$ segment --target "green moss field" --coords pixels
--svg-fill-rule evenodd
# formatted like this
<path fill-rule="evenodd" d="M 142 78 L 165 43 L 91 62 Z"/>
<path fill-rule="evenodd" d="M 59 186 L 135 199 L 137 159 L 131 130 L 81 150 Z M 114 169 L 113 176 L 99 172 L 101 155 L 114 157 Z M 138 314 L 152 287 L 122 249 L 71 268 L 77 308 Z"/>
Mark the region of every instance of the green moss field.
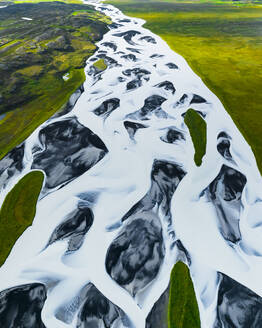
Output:
<path fill-rule="evenodd" d="M 65 2 L 28 2 L 18 1 L 17 4 L 13 3 L 0 10 L 0 146 L 0 159 L 4 157 L 8 152 L 27 138 L 37 127 L 65 105 L 73 92 L 81 86 L 85 80 L 84 66 L 86 61 L 96 50 L 96 42 L 101 39 L 108 30 L 107 25 L 112 22 L 108 17 L 95 11 L 93 7 L 69 1 Z M 23 20 L 24 16 L 32 19 L 31 21 Z"/>
<path fill-rule="evenodd" d="M 15 242 L 27 227 L 31 225 L 35 215 L 37 200 L 42 187 L 44 176 L 41 171 L 32 171 L 21 179 L 7 195 L 0 209 L 0 250 L 1 248 L 0 257 L 0 265 L 2 265 L 10 252 Z"/>

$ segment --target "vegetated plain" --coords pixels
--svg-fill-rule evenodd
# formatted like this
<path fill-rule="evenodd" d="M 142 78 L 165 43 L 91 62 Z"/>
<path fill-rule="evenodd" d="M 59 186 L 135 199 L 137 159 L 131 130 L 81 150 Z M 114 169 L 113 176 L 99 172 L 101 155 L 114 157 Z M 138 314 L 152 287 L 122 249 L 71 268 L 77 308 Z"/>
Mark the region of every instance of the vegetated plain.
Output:
<path fill-rule="evenodd" d="M 168 322 L 170 328 L 201 328 L 200 320 L 199 311 L 194 289 L 189 270 L 185 264 L 181 262 L 177 262 L 171 272 L 170 293 L 171 296 L 169 301 Z"/>
<path fill-rule="evenodd" d="M 40 171 L 31 171 L 21 179 L 7 195 L 0 209 L 0 250 L 1 248 L 0 257 L 0 266 L 4 263 L 14 244 L 27 227 L 31 225 L 35 215 L 37 200 L 43 184 L 44 174 Z"/>
<path fill-rule="evenodd" d="M 32 133 L 37 127 L 65 105 L 71 94 L 82 85 L 85 79 L 84 68 L 86 59 L 94 53 L 96 49 L 95 43 L 108 31 L 107 25 L 111 22 L 109 18 L 95 11 L 93 7 L 81 4 L 76 0 L 68 0 L 68 4 L 61 2 L 40 2 L 18 1 L 18 4 L 0 1 L 0 5 L 9 4 L 6 8 L 0 8 L 0 137 L 0 159 Z"/>
<path fill-rule="evenodd" d="M 199 166 L 202 164 L 202 159 L 206 152 L 206 133 L 207 135 L 206 123 L 199 113 L 192 109 L 188 109 L 186 113 L 184 120 L 189 130 L 194 147 L 195 150 L 194 159 L 196 165 Z"/>
<path fill-rule="evenodd" d="M 205 83 L 219 98 L 239 129 L 253 149 L 260 172 L 262 172 L 262 74 L 262 5 L 258 2 L 251 2 L 245 3 L 237 1 L 203 1 L 169 0 L 163 1 L 111 0 L 110 2 L 122 10 L 128 15 L 141 18 L 146 20 L 145 27 L 162 37 L 172 49 L 184 57 L 192 68 L 202 79 Z"/>

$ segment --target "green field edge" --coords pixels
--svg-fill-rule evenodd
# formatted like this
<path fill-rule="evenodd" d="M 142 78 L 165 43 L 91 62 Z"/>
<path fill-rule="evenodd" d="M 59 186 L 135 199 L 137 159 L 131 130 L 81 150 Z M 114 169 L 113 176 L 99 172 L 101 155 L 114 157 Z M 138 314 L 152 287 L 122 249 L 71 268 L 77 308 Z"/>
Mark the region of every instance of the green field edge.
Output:
<path fill-rule="evenodd" d="M 39 113 L 33 116 L 32 120 L 28 126 L 22 131 L 21 131 L 19 135 L 12 139 L 12 141 L 5 145 L 0 148 L 0 160 L 6 156 L 11 150 L 20 144 L 33 133 L 36 128 L 37 128 L 53 115 L 58 112 L 62 110 L 65 106 L 73 93 L 77 90 L 82 86 L 86 79 L 84 68 L 77 70 L 74 75 L 71 79 L 69 87 L 59 90 L 60 94 L 55 96 L 55 101 L 52 101 L 48 96 L 49 100 L 44 96 L 40 97 L 26 105 L 25 107 L 33 107 L 38 108 L 42 102 L 42 108 L 43 110 Z M 4 124 L 6 120 L 13 116 L 14 112 L 6 112 L 4 119 L 0 123 L 0 129 L 2 124 Z M 45 107 L 44 103 L 47 103 L 51 106 Z"/>

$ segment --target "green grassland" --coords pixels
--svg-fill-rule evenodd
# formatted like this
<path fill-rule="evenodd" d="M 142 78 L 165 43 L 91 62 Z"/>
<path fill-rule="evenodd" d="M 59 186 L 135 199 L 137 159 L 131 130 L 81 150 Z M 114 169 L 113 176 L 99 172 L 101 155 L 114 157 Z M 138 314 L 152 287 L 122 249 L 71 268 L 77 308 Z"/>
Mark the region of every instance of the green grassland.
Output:
<path fill-rule="evenodd" d="M 206 124 L 205 120 L 194 110 L 192 109 L 188 109 L 184 119 L 187 126 L 189 130 L 194 147 L 195 151 L 194 158 L 194 160 L 197 166 L 200 166 L 202 163 L 202 159 L 206 152 L 206 132 L 207 134 Z"/>
<path fill-rule="evenodd" d="M 24 3 L 19 0 L 19 4 L 11 4 L 6 8 L 0 9 L 0 128 L 0 159 L 32 133 L 37 127 L 65 105 L 72 93 L 83 84 L 85 79 L 84 68 L 86 59 L 94 53 L 96 49 L 95 43 L 108 31 L 107 25 L 112 22 L 108 17 L 95 11 L 92 7 L 81 4 L 66 4 L 62 2 L 44 2 Z M 31 21 L 23 20 L 22 17 L 30 17 Z M 67 79 L 62 78 L 67 75 Z"/>
<path fill-rule="evenodd" d="M 17 4 L 22 3 L 33 3 L 46 2 L 50 2 L 50 0 L 12 0 L 12 2 Z M 83 1 L 79 0 L 54 0 L 56 1 L 63 2 L 69 4 L 83 4 Z"/>
<path fill-rule="evenodd" d="M 27 227 L 31 225 L 35 215 L 37 200 L 42 187 L 44 175 L 41 171 L 32 171 L 23 177 L 7 195 L 0 210 L 0 250 L 1 248 L 0 257 L 0 265 L 2 265 L 10 252 L 15 242 Z"/>
<path fill-rule="evenodd" d="M 184 263 L 178 262 L 174 267 L 171 273 L 170 291 L 170 295 L 174 295 L 169 300 L 168 316 L 169 328 L 200 328 L 200 320 L 198 306 L 193 285 L 188 268 Z"/>
<path fill-rule="evenodd" d="M 100 71 L 104 71 L 107 67 L 106 63 L 105 63 L 104 59 L 100 59 L 96 61 L 93 65 L 94 67 Z"/>
<path fill-rule="evenodd" d="M 110 2 L 118 7 L 128 15 L 143 18 L 148 22 L 144 26 L 159 35 L 168 43 L 170 47 L 185 58 L 193 70 L 202 78 L 205 83 L 219 98 L 246 139 L 253 149 L 260 171 L 262 172 L 262 75 L 262 6 L 256 2 L 247 3 L 242 2 L 195 1 L 142 1 L 111 0 Z"/>

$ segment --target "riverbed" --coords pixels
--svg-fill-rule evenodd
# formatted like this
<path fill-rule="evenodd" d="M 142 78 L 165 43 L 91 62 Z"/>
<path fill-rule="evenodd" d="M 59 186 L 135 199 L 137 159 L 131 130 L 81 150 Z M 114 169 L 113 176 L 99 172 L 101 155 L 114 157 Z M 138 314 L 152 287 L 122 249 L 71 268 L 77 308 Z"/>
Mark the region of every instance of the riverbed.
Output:
<path fill-rule="evenodd" d="M 52 118 L 43 124 L 24 142 L 19 171 L 12 156 L 4 158 L 6 168 L 0 177 L 2 186 L 1 201 L 20 178 L 32 169 L 45 172 L 45 180 L 32 227 L 28 228 L 18 240 L 0 271 L 0 297 L 15 304 L 16 314 L 7 308 L 0 317 L 2 325 L 8 327 L 10 317 L 30 322 L 32 327 L 76 327 L 149 328 L 158 327 L 155 317 L 165 311 L 162 301 L 167 294 L 171 270 L 179 259 L 189 266 L 198 302 L 202 327 L 223 327 L 233 322 L 236 327 L 258 327 L 262 314 L 259 307 L 251 319 L 250 306 L 261 305 L 262 287 L 260 276 L 262 271 L 261 250 L 261 178 L 252 151 L 217 98 L 191 69 L 183 58 L 172 51 L 160 37 L 143 28 L 144 20 L 124 16 L 115 6 L 88 1 L 112 19 L 110 30 L 98 44 L 98 51 L 87 60 L 85 89 L 71 111 L 64 115 Z M 207 137 L 206 154 L 200 167 L 194 163 L 194 147 L 184 117 L 189 108 L 196 110 L 207 123 Z M 102 58 L 108 67 L 101 71 L 92 64 Z M 22 296 L 28 310 L 23 309 L 21 302 Z M 32 308 L 36 300 L 38 307 Z"/>

